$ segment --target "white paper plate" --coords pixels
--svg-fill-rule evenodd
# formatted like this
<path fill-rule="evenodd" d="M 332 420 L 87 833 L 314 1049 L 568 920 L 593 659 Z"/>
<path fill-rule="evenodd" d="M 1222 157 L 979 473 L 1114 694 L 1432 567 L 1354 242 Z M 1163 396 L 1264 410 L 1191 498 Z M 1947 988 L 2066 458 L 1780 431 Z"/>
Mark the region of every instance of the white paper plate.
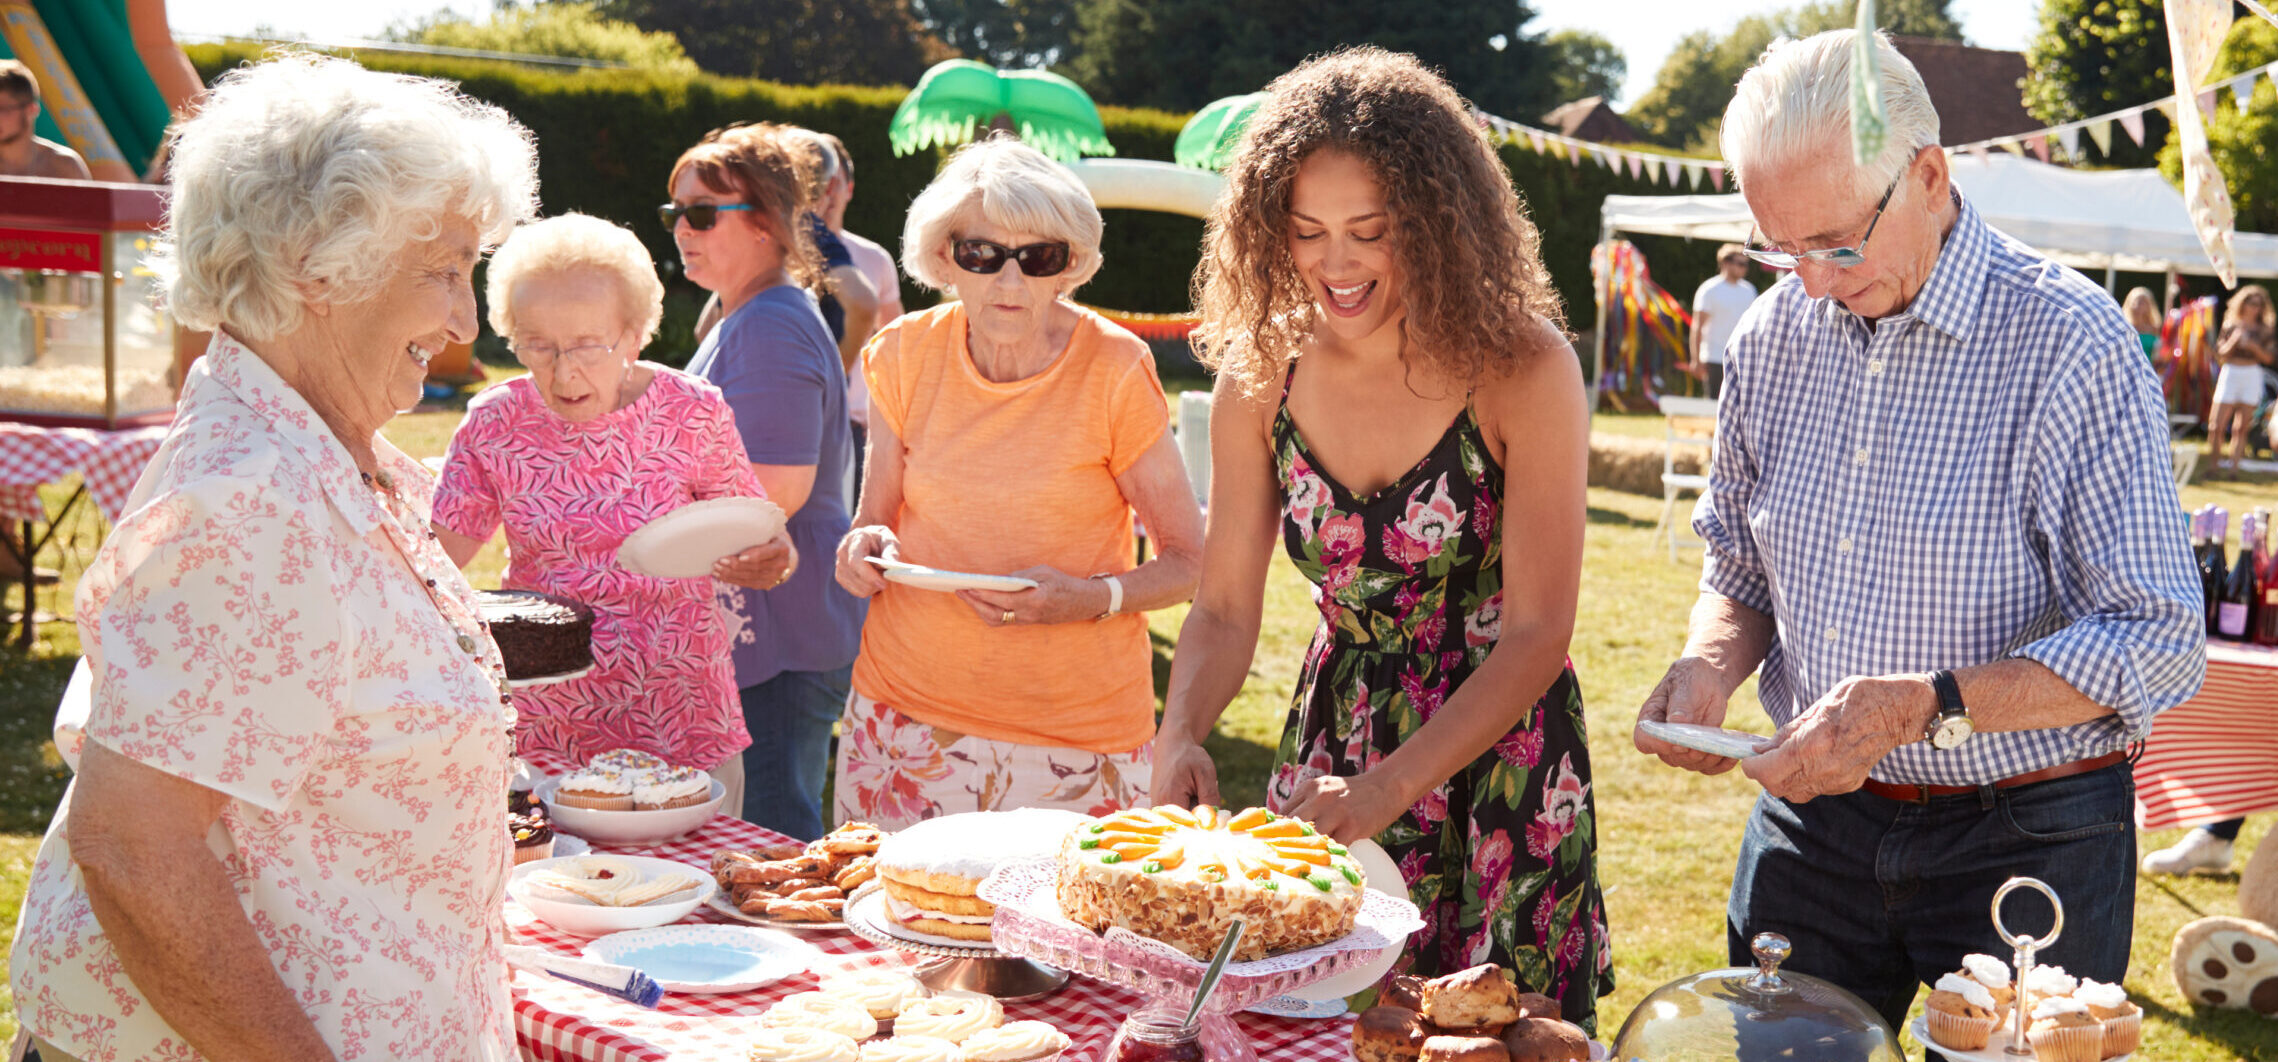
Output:
<path fill-rule="evenodd" d="M 657 518 L 627 536 L 616 553 L 619 564 L 630 572 L 664 578 L 708 578 L 716 561 L 770 541 L 785 528 L 787 518 L 782 509 L 771 501 L 744 496 L 695 501 Z"/>
<path fill-rule="evenodd" d="M 1652 720 L 1640 720 L 1636 727 L 1650 736 L 1675 745 L 1733 759 L 1746 759 L 1760 754 L 1773 745 L 1773 739 L 1763 735 L 1696 724 L 1674 723 Z"/>
<path fill-rule="evenodd" d="M 1293 990 L 1290 995 L 1300 1000 L 1323 1002 L 1349 996 L 1376 985 L 1395 964 L 1403 949 L 1397 946 L 1385 949 L 1367 963 L 1347 969 L 1322 980 Z M 1360 865 L 1368 888 L 1396 898 L 1408 899 L 1408 891 L 1397 864 L 1382 847 L 1372 840 L 1364 839 L 1349 846 L 1349 853 Z"/>
<path fill-rule="evenodd" d="M 757 927 L 702 924 L 672 926 L 612 934 L 588 943 L 583 950 L 586 958 L 640 968 L 668 991 L 691 993 L 725 993 L 760 987 L 802 973 L 820 962 L 822 951 L 790 934 Z"/>
<path fill-rule="evenodd" d="M 950 592 L 961 590 L 984 590 L 1010 592 L 1036 588 L 1039 584 L 1033 580 L 1011 576 L 953 572 L 874 556 L 865 559 L 882 569 L 886 580 L 920 589 Z"/>
<path fill-rule="evenodd" d="M 1953 1062 L 2014 1062 L 2006 1052 L 2011 1037 L 2010 1026 L 2005 1023 L 1998 1029 L 1986 1048 L 1974 1052 L 1939 1046 L 1929 1035 L 1925 1017 L 1918 1015 L 1908 1023 L 1907 1031 L 1922 1048 L 1935 1050 Z M 2134 1056 L 2131 1052 L 2102 1062 L 2126 1062 Z"/>
<path fill-rule="evenodd" d="M 619 857 L 638 869 L 644 881 L 670 875 L 694 880 L 691 887 L 664 900 L 636 907 L 607 907 L 551 889 L 536 886 L 529 880 L 536 874 L 560 865 L 573 856 L 558 851 L 555 857 L 516 866 L 506 887 L 510 895 L 532 914 L 568 934 L 589 937 L 669 925 L 685 917 L 718 889 L 707 870 L 670 860 L 647 857 Z"/>
<path fill-rule="evenodd" d="M 577 670 L 550 675 L 509 680 L 509 688 L 522 689 L 563 683 L 586 677 L 593 669 L 593 664 Z"/>

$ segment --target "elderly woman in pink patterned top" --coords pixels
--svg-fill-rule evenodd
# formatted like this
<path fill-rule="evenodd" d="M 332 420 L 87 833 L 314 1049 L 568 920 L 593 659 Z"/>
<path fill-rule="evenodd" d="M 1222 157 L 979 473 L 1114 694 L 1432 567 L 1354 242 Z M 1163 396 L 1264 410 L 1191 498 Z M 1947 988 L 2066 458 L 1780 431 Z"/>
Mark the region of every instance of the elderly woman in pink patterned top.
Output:
<path fill-rule="evenodd" d="M 725 624 L 710 579 L 662 579 L 620 568 L 615 553 L 628 533 L 692 500 L 763 495 L 721 393 L 700 378 L 635 359 L 659 327 L 663 290 L 647 251 L 632 232 L 597 218 L 571 213 L 522 227 L 492 256 L 487 290 L 491 324 L 531 372 L 477 395 L 452 440 L 434 510 L 434 527 L 446 552 L 463 567 L 503 523 L 511 553 L 504 585 L 571 598 L 594 608 L 594 669 L 582 678 L 518 692 L 517 750 L 543 750 L 581 762 L 603 750 L 629 746 L 714 773 L 729 791 L 723 807 L 741 807 L 741 751 L 750 741 L 741 715 Z M 778 585 L 796 562 L 787 536 L 719 562 L 713 577 L 758 590 Z"/>

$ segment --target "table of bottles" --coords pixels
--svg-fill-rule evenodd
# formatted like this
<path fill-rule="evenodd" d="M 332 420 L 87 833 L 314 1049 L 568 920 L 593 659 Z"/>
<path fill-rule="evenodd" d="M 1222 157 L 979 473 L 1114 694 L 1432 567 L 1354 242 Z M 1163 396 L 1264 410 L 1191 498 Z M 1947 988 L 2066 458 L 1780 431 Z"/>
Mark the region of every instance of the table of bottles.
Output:
<path fill-rule="evenodd" d="M 2278 807 L 2278 566 L 2269 549 L 2270 513 L 2260 508 L 2241 517 L 2235 543 L 2228 534 L 2229 514 L 2209 505 L 2192 516 L 2192 534 L 2208 613 L 2207 681 L 2194 698 L 2159 715 L 2135 768 L 2138 826 L 2146 830 L 2201 825 Z"/>

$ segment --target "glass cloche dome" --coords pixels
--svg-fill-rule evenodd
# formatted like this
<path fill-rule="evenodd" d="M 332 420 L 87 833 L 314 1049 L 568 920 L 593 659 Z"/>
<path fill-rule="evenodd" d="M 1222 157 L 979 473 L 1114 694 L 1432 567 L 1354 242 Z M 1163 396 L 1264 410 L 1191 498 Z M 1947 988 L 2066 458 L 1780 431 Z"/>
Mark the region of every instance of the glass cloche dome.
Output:
<path fill-rule="evenodd" d="M 1654 991 L 1628 1016 L 1612 1044 L 1611 1058 L 1620 1062 L 1905 1062 L 1895 1033 L 1879 1014 L 1852 993 L 1816 977 L 1777 970 L 1790 954 L 1790 941 L 1776 933 L 1756 935 L 1751 948 L 1759 966 L 1722 969 L 1681 978 Z"/>

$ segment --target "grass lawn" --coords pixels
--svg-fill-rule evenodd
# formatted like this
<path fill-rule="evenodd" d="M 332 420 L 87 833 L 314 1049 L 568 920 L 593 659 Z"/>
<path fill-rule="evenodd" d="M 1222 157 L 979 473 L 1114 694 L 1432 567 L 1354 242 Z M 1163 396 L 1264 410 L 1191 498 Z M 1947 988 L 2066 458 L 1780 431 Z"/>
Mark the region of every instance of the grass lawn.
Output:
<path fill-rule="evenodd" d="M 1672 770 L 1631 751 L 1627 739 L 1637 706 L 1682 645 L 1685 618 L 1696 591 L 1697 563 L 1674 564 L 1646 546 L 1660 499 L 1593 489 L 1580 612 L 1572 651 L 1583 685 L 1594 742 L 1594 784 L 1601 821 L 1601 855 L 1620 989 L 1600 1005 L 1607 1038 L 1650 990 L 1675 977 L 1724 965 L 1724 905 L 1740 829 L 1757 790 L 1738 772 L 1711 779 Z M 2167 973 L 2168 942 L 2180 924 L 2206 914 L 2237 914 L 2237 876 L 2183 880 L 2138 878 L 2136 938 L 2127 988 L 2148 1013 L 2141 1059 L 2180 1062 L 2278 1059 L 2278 1023 L 2234 1011 L 2196 1011 L 2183 1003 Z M 61 791 L 62 771 L 45 739 L 52 708 L 76 651 L 76 635 L 67 624 L 48 624 L 33 655 L 0 655 L 0 933 L 9 935 L 38 834 Z M 1304 581 L 1278 558 L 1269 583 L 1265 627 L 1250 678 L 1211 742 L 1230 803 L 1258 802 L 1314 616 Z M 457 414 L 435 413 L 400 417 L 388 434 L 414 455 L 440 454 Z M 2278 485 L 2225 484 L 2183 491 L 2188 508 L 2213 500 L 2240 514 L 2257 504 L 2278 507 Z M 1151 616 L 1159 680 L 1165 673 L 1184 607 Z M 1658 417 L 1600 417 L 1595 429 L 1658 436 Z M 476 585 L 494 585 L 502 557 L 495 542 L 470 569 Z M 1735 704 L 1740 725 L 1769 729 L 1746 688 Z M 2240 845 L 2241 858 L 2271 827 L 2278 814 L 2251 818 Z M 0 1037 L 13 1034 L 13 1013 L 0 995 Z M 2179 831 L 2143 836 L 2146 850 L 2173 842 Z"/>

